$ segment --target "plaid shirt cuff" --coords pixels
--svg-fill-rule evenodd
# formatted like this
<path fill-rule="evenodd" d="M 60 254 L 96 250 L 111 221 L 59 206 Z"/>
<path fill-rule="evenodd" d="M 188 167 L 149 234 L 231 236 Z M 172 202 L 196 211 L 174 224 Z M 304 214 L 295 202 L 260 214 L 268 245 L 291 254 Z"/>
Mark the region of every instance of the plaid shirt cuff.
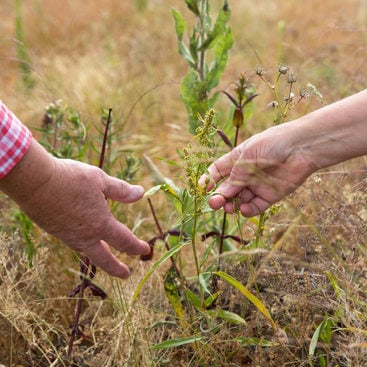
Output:
<path fill-rule="evenodd" d="M 22 124 L 12 112 L 0 101 L 0 179 L 4 178 L 21 159 L 27 151 L 30 145 L 32 137 L 31 133 L 26 126 Z"/>

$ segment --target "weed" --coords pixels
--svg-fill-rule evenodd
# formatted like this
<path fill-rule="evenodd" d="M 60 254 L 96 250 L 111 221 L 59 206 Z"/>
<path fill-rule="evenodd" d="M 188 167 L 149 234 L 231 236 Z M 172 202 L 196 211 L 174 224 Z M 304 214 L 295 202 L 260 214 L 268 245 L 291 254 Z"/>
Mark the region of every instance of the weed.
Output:
<path fill-rule="evenodd" d="M 210 11 L 209 0 L 204 0 L 194 1 L 190 0 L 186 0 L 186 5 L 196 18 L 196 23 L 191 32 L 188 46 L 184 41 L 184 36 L 187 25 L 185 20 L 177 10 L 173 9 L 172 13 L 175 20 L 175 28 L 178 40 L 178 50 L 189 65 L 189 72 L 183 79 L 181 85 L 181 97 L 186 107 L 189 114 L 189 126 L 190 132 L 194 134 L 199 124 L 197 118 L 198 114 L 204 116 L 206 112 L 212 108 L 218 97 L 218 93 L 210 94 L 211 90 L 217 86 L 224 71 L 228 58 L 228 53 L 233 43 L 233 38 L 231 29 L 227 24 L 230 18 L 231 12 L 228 1 L 224 1 L 215 22 L 213 22 Z"/>

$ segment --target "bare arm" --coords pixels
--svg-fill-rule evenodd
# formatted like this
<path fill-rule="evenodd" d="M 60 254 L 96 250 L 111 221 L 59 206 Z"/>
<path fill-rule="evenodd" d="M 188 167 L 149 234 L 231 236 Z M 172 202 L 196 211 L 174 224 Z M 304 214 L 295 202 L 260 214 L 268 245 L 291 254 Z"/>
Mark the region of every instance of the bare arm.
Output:
<path fill-rule="evenodd" d="M 141 186 L 132 185 L 107 175 L 99 168 L 75 161 L 58 159 L 51 156 L 33 139 L 30 148 L 20 161 L 0 182 L 0 189 L 4 192 L 20 206 L 30 218 L 48 232 L 58 237 L 75 250 L 84 252 L 94 264 L 112 275 L 125 278 L 129 275 L 129 269 L 112 254 L 107 243 L 119 250 L 132 255 L 137 255 L 149 252 L 149 245 L 143 241 L 139 240 L 128 228 L 116 220 L 110 211 L 106 198 L 126 203 L 133 202 L 141 198 L 144 192 Z"/>
<path fill-rule="evenodd" d="M 220 183 L 215 191 L 219 194 L 214 196 L 208 202 L 213 209 L 223 208 L 229 212 L 233 211 L 233 198 L 235 198 L 243 215 L 248 216 L 258 215 L 298 187 L 312 172 L 367 153 L 367 90 L 366 90 L 345 99 L 317 110 L 294 121 L 270 128 L 248 139 L 230 152 L 217 160 L 209 168 L 209 173 L 212 183 L 208 188 L 212 188 L 215 183 Z M 204 176 L 200 179 L 202 185 L 208 178 Z"/>

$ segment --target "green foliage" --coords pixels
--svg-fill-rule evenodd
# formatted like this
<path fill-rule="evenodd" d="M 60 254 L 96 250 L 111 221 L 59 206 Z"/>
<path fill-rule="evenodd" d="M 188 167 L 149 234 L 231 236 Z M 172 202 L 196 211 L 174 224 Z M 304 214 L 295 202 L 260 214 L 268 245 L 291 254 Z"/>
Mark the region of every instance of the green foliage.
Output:
<path fill-rule="evenodd" d="M 231 11 L 228 2 L 225 0 L 214 23 L 210 13 L 209 0 L 186 0 L 186 5 L 196 18 L 196 23 L 189 36 L 188 44 L 184 42 L 184 37 L 187 26 L 186 22 L 183 17 L 176 9 L 172 9 L 172 14 L 175 21 L 175 28 L 178 41 L 178 50 L 180 55 L 185 59 L 189 66 L 189 70 L 187 74 L 183 79 L 181 85 L 181 98 L 185 105 L 189 115 L 189 126 L 190 132 L 194 134 L 198 125 L 197 115 L 204 116 L 207 111 L 213 107 L 218 97 L 218 91 L 212 95 L 209 94 L 218 84 L 227 64 L 229 51 L 233 44 L 233 37 L 231 29 L 228 24 L 231 15 Z"/>
<path fill-rule="evenodd" d="M 272 318 L 269 311 L 265 306 L 262 301 L 258 298 L 247 289 L 244 285 L 234 278 L 224 272 L 216 272 L 215 274 L 219 276 L 225 280 L 227 282 L 234 287 L 248 299 L 265 317 L 269 322 L 275 331 L 276 330 L 279 329 L 278 328 L 276 324 Z"/>
<path fill-rule="evenodd" d="M 57 101 L 50 103 L 45 109 L 42 128 L 37 130 L 42 131 L 42 136 L 40 142 L 50 153 L 59 158 L 68 158 L 83 161 L 88 150 L 87 137 L 87 127 L 81 118 L 80 114 L 76 112 L 71 108 L 63 104 L 61 100 L 57 100 Z"/>
<path fill-rule="evenodd" d="M 310 366 L 314 366 L 313 361 L 316 359 L 321 367 L 327 366 L 327 362 L 325 356 L 317 348 L 319 341 L 324 342 L 322 343 L 330 344 L 332 336 L 332 330 L 334 326 L 335 322 L 327 314 L 321 323 L 316 328 L 312 337 L 309 347 L 309 351 L 308 355 L 309 355 Z"/>
<path fill-rule="evenodd" d="M 25 245 L 24 250 L 27 255 L 28 259 L 28 263 L 30 267 L 33 266 L 33 261 L 36 251 L 36 247 L 33 238 L 34 227 L 33 222 L 20 210 L 18 209 L 14 211 L 13 216 L 17 223 L 17 227 L 21 226 L 20 227 L 23 238 Z"/>
<path fill-rule="evenodd" d="M 204 338 L 201 336 L 193 336 L 195 337 L 190 337 L 178 338 L 170 339 L 163 342 L 157 344 L 152 347 L 152 349 L 167 349 L 185 345 L 195 343 L 202 340 Z"/>

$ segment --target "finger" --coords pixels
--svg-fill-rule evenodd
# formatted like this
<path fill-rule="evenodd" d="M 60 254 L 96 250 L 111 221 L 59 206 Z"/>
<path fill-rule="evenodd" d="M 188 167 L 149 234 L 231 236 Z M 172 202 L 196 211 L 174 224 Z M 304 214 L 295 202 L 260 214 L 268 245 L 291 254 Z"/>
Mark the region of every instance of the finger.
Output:
<path fill-rule="evenodd" d="M 216 183 L 229 175 L 239 155 L 236 150 L 232 150 L 231 152 L 226 154 L 218 159 L 209 166 L 208 170 L 209 178 L 208 175 L 203 175 L 199 180 L 199 185 L 204 186 L 208 179 L 213 181 Z M 209 184 L 208 189 L 212 188 L 214 184 Z"/>
<path fill-rule="evenodd" d="M 123 279 L 127 278 L 130 274 L 129 268 L 124 264 L 117 259 L 112 253 L 108 245 L 103 241 L 99 241 L 99 242 L 91 246 L 84 250 L 86 255 L 92 263 L 109 274 Z"/>
<path fill-rule="evenodd" d="M 229 177 L 229 178 L 224 181 L 217 187 L 216 191 L 224 197 L 228 199 L 228 198 L 232 198 L 238 195 L 244 189 L 246 182 L 243 180 L 237 179 L 237 174 L 233 171 L 232 171 Z"/>
<path fill-rule="evenodd" d="M 103 192 L 106 197 L 123 203 L 129 203 L 134 202 L 140 199 L 144 194 L 144 190 L 142 186 L 138 185 L 132 185 L 122 180 L 106 175 L 104 185 Z"/>
<path fill-rule="evenodd" d="M 259 197 L 254 197 L 250 202 L 246 203 L 242 203 L 240 206 L 240 210 L 243 216 L 248 217 L 252 217 L 261 214 L 272 205 L 272 204 L 265 200 Z"/>
<path fill-rule="evenodd" d="M 226 203 L 226 199 L 221 195 L 218 195 L 220 194 L 212 196 L 209 200 L 209 205 L 213 210 L 217 210 L 221 208 Z"/>
<path fill-rule="evenodd" d="M 130 255 L 142 255 L 146 254 L 150 252 L 150 246 L 146 242 L 139 239 L 123 224 L 118 222 L 113 216 L 109 225 L 106 232 L 107 234 L 104 239 L 112 246 L 118 250 L 126 253 Z"/>

